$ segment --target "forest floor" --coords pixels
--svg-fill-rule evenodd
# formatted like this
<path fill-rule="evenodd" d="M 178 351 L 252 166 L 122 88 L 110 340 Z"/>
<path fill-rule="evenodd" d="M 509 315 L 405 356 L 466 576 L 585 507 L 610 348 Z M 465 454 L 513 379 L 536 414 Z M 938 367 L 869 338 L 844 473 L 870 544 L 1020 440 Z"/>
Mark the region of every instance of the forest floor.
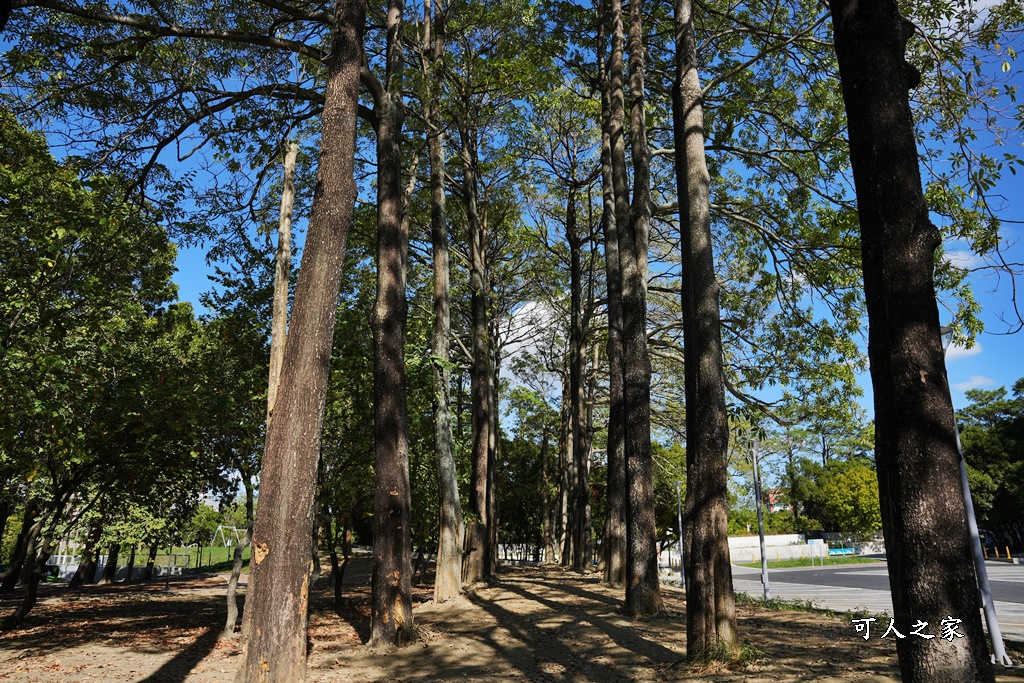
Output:
<path fill-rule="evenodd" d="M 601 585 L 598 575 L 581 575 L 555 568 L 517 568 L 504 570 L 492 585 L 481 584 L 458 600 L 441 605 L 432 605 L 430 584 L 416 587 L 414 597 L 418 642 L 385 656 L 368 652 L 363 644 L 369 636 L 369 558 L 354 559 L 345 578 L 345 608 L 335 611 L 331 576 L 321 578 L 311 596 L 309 681 L 383 682 L 478 681 L 594 682 L 691 680 L 712 682 L 861 681 L 899 681 L 894 642 L 873 636 L 866 642 L 850 623 L 850 616 L 771 609 L 755 604 L 739 604 L 739 631 L 746 644 L 743 661 L 701 669 L 685 664 L 685 608 L 682 590 L 664 586 L 665 615 L 636 622 L 621 613 L 621 592 Z M 167 592 L 163 583 L 87 587 L 73 592 L 51 583 L 42 587 L 42 598 L 21 629 L 0 635 L 0 681 L 192 683 L 230 682 L 239 661 L 237 640 L 218 638 L 224 622 L 224 575 L 173 579 Z M 19 594 L 0 596 L 0 614 L 11 611 Z M 1003 672 L 999 681 L 1024 681 L 1024 673 Z M 932 641 L 937 649 L 949 644 L 938 638 Z"/>

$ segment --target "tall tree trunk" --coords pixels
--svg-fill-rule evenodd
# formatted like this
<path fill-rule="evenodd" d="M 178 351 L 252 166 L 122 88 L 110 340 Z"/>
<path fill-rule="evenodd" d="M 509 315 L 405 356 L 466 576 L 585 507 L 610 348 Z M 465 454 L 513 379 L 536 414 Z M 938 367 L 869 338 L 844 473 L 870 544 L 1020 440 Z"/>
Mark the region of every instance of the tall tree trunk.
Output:
<path fill-rule="evenodd" d="M 498 393 L 500 366 L 499 350 L 491 346 L 489 357 L 492 364 L 489 372 L 488 395 L 489 426 L 488 453 L 487 506 L 488 511 L 490 560 L 488 577 L 492 576 L 498 569 L 498 561 L 499 539 L 498 534 L 500 521 L 497 515 L 497 462 L 499 457 L 500 443 L 499 437 L 500 433 L 498 405 Z M 497 337 L 496 332 L 488 336 L 491 341 Z"/>
<path fill-rule="evenodd" d="M 143 581 L 150 581 L 153 577 L 155 566 L 155 562 L 158 551 L 159 545 L 156 541 L 149 545 L 146 567 L 142 576 Z"/>
<path fill-rule="evenodd" d="M 460 151 L 463 173 L 463 193 L 469 233 L 470 250 L 472 366 L 471 370 L 472 474 L 469 505 L 473 518 L 467 526 L 467 550 L 463 572 L 463 582 L 468 585 L 491 577 L 490 523 L 488 505 L 488 496 L 490 441 L 490 416 L 489 387 L 491 375 L 489 353 L 487 305 L 486 240 L 478 212 L 477 161 L 477 132 L 469 117 L 473 114 L 467 100 L 459 125 L 462 146 Z"/>
<path fill-rule="evenodd" d="M 602 138 L 601 161 L 603 209 L 602 219 L 606 266 L 608 331 L 607 350 L 609 370 L 609 416 L 607 436 L 607 475 L 605 532 L 603 541 L 604 561 L 604 582 L 613 586 L 623 585 L 625 580 L 625 470 L 623 392 L 621 281 L 617 228 L 616 187 L 613 176 L 612 153 L 612 81 L 605 67 L 605 37 L 608 18 L 608 0 L 602 0 L 600 4 L 598 37 L 599 75 L 602 86 L 601 92 Z M 618 86 L 620 99 L 622 84 L 620 40 L 618 58 Z M 621 141 L 621 120 L 618 135 Z"/>
<path fill-rule="evenodd" d="M 365 0 L 351 0 L 337 4 L 321 124 L 321 147 L 317 183 L 292 311 L 273 420 L 267 434 L 260 478 L 262 492 L 254 526 L 252 559 L 246 611 L 251 617 L 237 679 L 245 683 L 272 681 L 301 683 L 306 677 L 306 638 L 309 549 L 308 543 L 334 323 L 347 235 L 357 194 L 353 171 L 360 77 L 362 36 L 366 9 Z"/>
<path fill-rule="evenodd" d="M 430 56 L 425 62 L 427 90 L 424 117 L 427 128 L 430 170 L 432 259 L 433 263 L 433 320 L 431 343 L 433 357 L 435 450 L 439 497 L 439 544 L 435 575 L 434 601 L 438 603 L 453 599 L 462 592 L 462 544 L 463 522 L 454 452 L 450 405 L 451 380 L 449 342 L 450 328 L 449 250 L 445 186 L 444 130 L 438 103 L 443 85 L 443 60 L 445 48 L 444 13 L 440 0 L 425 0 L 424 54 Z"/>
<path fill-rule="evenodd" d="M 687 600 L 687 655 L 698 662 L 737 648 L 736 616 L 728 541 L 727 461 L 728 433 L 720 323 L 719 289 L 714 268 L 710 216 L 709 176 L 705 156 L 703 126 L 703 102 L 698 70 L 693 25 L 693 12 L 690 0 L 675 0 L 676 70 L 672 102 L 682 261 L 682 306 L 684 327 L 687 483 L 684 541 Z"/>
<path fill-rule="evenodd" d="M 389 0 L 387 16 L 387 71 L 380 96 L 376 98 L 378 179 L 377 196 L 377 298 L 372 320 L 374 347 L 374 435 L 375 447 L 374 562 L 372 588 L 371 647 L 401 646 L 413 639 L 411 540 L 411 501 L 407 436 L 407 406 L 404 350 L 407 309 L 406 284 L 408 229 L 402 219 L 403 197 L 401 178 L 401 141 L 403 120 L 401 31 L 403 3 L 399 0 Z"/>
<path fill-rule="evenodd" d="M 96 550 L 99 540 L 102 535 L 102 525 L 98 520 L 92 524 L 81 554 L 79 566 L 69 583 L 69 588 L 76 588 L 87 582 L 91 581 L 95 578 L 96 562 Z"/>
<path fill-rule="evenodd" d="M 275 275 L 271 331 L 271 347 L 268 383 L 267 422 L 268 433 L 277 396 L 288 333 L 288 305 L 291 271 L 291 229 L 294 201 L 294 178 L 299 146 L 295 140 L 286 140 L 283 161 L 284 174 L 277 235 L 278 239 L 275 260 Z M 242 643 L 246 642 L 250 631 L 252 610 L 247 610 L 243 617 L 241 636 Z M 254 592 L 255 572 L 250 572 L 247 590 L 247 596 Z M 251 519 L 247 533 L 251 544 L 253 531 Z M 229 614 L 232 609 L 229 603 Z"/>
<path fill-rule="evenodd" d="M 34 500 L 29 500 L 25 506 L 21 527 L 10 560 L 9 566 L 0 576 L 0 592 L 9 592 L 13 590 L 20 577 L 24 563 L 32 530 L 41 511 L 38 503 Z"/>
<path fill-rule="evenodd" d="M 916 86 L 920 76 L 903 58 L 914 25 L 902 18 L 895 0 L 866 3 L 830 0 L 843 95 L 847 110 L 851 157 L 860 221 L 866 304 L 870 323 L 868 345 L 876 418 L 876 461 L 889 575 L 897 628 L 905 629 L 918 620 L 929 622 L 933 630 L 948 616 L 964 620 L 960 632 L 966 635 L 938 648 L 925 639 L 909 637 L 896 641 L 903 681 L 992 681 L 993 675 L 979 613 L 979 602 L 961 485 L 954 417 L 944 363 L 933 279 L 934 254 L 941 241 L 939 231 L 931 224 L 922 189 L 908 89 Z"/>
<path fill-rule="evenodd" d="M 337 549 L 337 525 L 333 517 L 328 517 L 327 525 L 327 534 L 329 541 L 329 557 L 331 564 L 331 573 L 334 590 L 334 603 L 335 609 L 339 609 L 341 605 L 341 584 L 339 580 L 340 565 L 339 565 Z"/>
<path fill-rule="evenodd" d="M 340 609 L 342 603 L 343 587 L 344 577 L 351 557 L 352 541 L 351 529 L 348 527 L 347 514 L 346 515 L 341 537 L 342 539 L 342 552 L 343 560 L 339 565 L 337 557 L 337 552 L 334 545 L 332 545 L 332 573 L 334 577 L 333 583 L 334 591 L 334 605 L 335 609 Z M 335 536 L 335 542 L 338 540 Z"/>
<path fill-rule="evenodd" d="M 567 373 L 562 375 L 562 395 L 560 411 L 560 422 L 561 444 L 559 456 L 559 495 L 560 549 L 559 564 L 568 567 L 572 561 L 575 496 L 573 495 L 575 478 L 574 471 L 575 460 L 574 433 L 572 417 L 570 381 Z"/>
<path fill-rule="evenodd" d="M 275 275 L 271 332 L 271 343 L 267 411 L 267 419 L 269 424 L 276 401 L 287 336 L 289 288 L 291 272 L 291 229 L 295 190 L 295 169 L 299 147 L 297 141 L 289 140 L 285 144 L 284 163 L 284 176 L 279 218 L 277 246 L 275 260 Z"/>
<path fill-rule="evenodd" d="M 543 488 L 542 493 L 542 506 L 543 564 L 554 564 L 556 555 L 555 546 L 555 521 L 554 517 L 555 507 L 552 500 L 551 491 L 550 472 L 551 468 L 549 448 L 550 432 L 546 424 L 542 429 L 541 458 Z"/>
<path fill-rule="evenodd" d="M 41 517 L 33 526 L 34 530 L 29 533 L 25 562 L 27 574 L 24 578 L 26 592 L 25 596 L 13 613 L 0 622 L 0 630 L 12 629 L 21 624 L 25 617 L 37 603 L 38 585 L 44 576 L 45 566 L 51 554 L 51 545 L 50 530 L 44 533 L 40 531 L 44 523 Z"/>
<path fill-rule="evenodd" d="M 572 535 L 573 539 L 572 568 L 580 572 L 589 571 L 588 560 L 586 556 L 590 532 L 586 510 L 589 500 L 589 488 L 587 460 L 589 453 L 584 443 L 585 431 L 584 371 L 583 366 L 586 361 L 583 336 L 581 240 L 578 231 L 576 197 L 578 189 L 571 181 L 568 188 L 565 231 L 570 253 L 570 331 L 569 384 L 570 428 L 573 434 L 573 455 L 575 467 Z"/>
<path fill-rule="evenodd" d="M 99 584 L 102 585 L 113 583 L 115 579 L 121 546 L 120 543 L 112 543 L 109 548 L 107 557 Z"/>
<path fill-rule="evenodd" d="M 237 590 L 243 566 L 243 551 L 250 543 L 252 539 L 254 512 L 254 492 L 251 479 L 247 472 L 242 472 L 242 479 L 246 495 L 245 506 L 246 518 L 246 530 L 241 542 L 234 549 L 232 571 L 228 582 L 226 598 L 227 606 L 227 615 L 224 628 L 220 637 L 229 637 L 233 635 L 238 617 Z"/>
<path fill-rule="evenodd" d="M 130 550 L 129 557 L 126 567 L 126 573 L 122 583 L 128 584 L 132 583 L 133 579 L 132 575 L 134 571 L 135 560 L 136 556 L 136 544 L 133 543 Z"/>
<path fill-rule="evenodd" d="M 650 213 L 649 154 L 646 138 L 644 94 L 644 61 L 642 0 L 631 0 L 629 40 L 631 150 L 633 170 L 633 195 L 627 223 L 619 232 L 620 260 L 623 284 L 622 290 L 626 472 L 627 482 L 627 515 L 626 610 L 634 617 L 656 614 L 662 609 L 658 574 L 650 428 L 650 387 L 651 369 L 648 352 L 646 323 L 648 226 Z M 618 0 L 613 1 L 613 25 L 621 31 L 621 5 L 616 13 Z"/>

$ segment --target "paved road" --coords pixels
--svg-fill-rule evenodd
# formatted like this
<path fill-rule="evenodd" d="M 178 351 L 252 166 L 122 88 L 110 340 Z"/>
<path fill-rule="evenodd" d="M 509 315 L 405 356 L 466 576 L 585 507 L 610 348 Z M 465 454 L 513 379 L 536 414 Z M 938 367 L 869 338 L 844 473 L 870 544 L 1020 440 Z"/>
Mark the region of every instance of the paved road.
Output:
<path fill-rule="evenodd" d="M 840 611 L 866 609 L 872 613 L 886 611 L 893 612 L 887 571 L 883 562 L 877 565 L 844 565 L 825 567 L 769 570 L 769 583 L 772 597 L 791 600 L 810 600 L 815 606 Z M 1004 637 L 1024 643 L 1024 566 L 989 561 L 986 565 L 994 597 L 997 614 Z M 762 597 L 760 570 L 733 565 L 734 588 L 754 597 Z"/>

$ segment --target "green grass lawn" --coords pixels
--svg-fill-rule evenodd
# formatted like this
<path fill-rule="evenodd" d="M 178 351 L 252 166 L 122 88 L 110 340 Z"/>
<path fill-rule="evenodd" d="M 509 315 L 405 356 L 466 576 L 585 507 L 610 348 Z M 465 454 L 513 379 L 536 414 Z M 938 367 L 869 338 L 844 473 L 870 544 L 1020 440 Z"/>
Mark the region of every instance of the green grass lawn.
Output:
<path fill-rule="evenodd" d="M 877 563 L 878 560 L 870 558 L 850 556 L 834 556 L 826 558 L 814 560 L 814 566 L 821 566 L 823 562 L 825 566 L 851 564 L 864 564 Z M 808 567 L 812 566 L 812 560 L 809 558 L 801 558 L 799 559 L 790 559 L 779 561 L 769 561 L 768 568 L 771 569 L 801 567 Z M 761 568 L 760 562 L 754 563 L 743 563 L 738 566 L 756 568 Z"/>
<path fill-rule="evenodd" d="M 173 553 L 178 554 L 189 554 L 191 559 L 190 564 L 190 571 L 201 573 L 215 573 L 228 572 L 232 571 L 234 548 L 216 547 L 206 547 L 201 549 L 203 554 L 200 561 L 196 548 L 174 548 Z M 243 572 L 248 573 L 248 560 L 250 556 L 250 548 L 246 547 L 243 551 Z M 161 552 L 166 553 L 166 549 Z"/>

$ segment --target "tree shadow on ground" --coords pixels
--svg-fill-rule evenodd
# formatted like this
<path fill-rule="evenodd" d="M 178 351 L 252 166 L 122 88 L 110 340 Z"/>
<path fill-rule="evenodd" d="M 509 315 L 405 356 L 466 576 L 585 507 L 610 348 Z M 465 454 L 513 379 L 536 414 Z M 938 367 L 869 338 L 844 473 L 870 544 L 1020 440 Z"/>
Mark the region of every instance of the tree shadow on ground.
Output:
<path fill-rule="evenodd" d="M 61 599 L 42 601 L 30 612 L 21 628 L 0 635 L 0 650 L 30 651 L 35 654 L 56 653 L 92 645 L 102 645 L 148 653 L 175 651 L 178 644 L 156 635 L 162 633 L 194 633 L 196 629 L 223 622 L 227 610 L 222 597 L 219 602 L 212 599 L 196 600 L 199 594 L 191 589 L 163 592 L 160 587 L 147 584 L 133 584 L 64 593 Z M 0 610 L 6 611 L 18 602 L 17 598 L 0 600 Z M 203 583 L 208 590 L 224 582 L 212 581 Z"/>
<path fill-rule="evenodd" d="M 177 653 L 174 657 L 163 664 L 158 670 L 137 683 L 181 683 L 186 680 L 190 672 L 198 666 L 215 648 L 219 638 L 219 629 L 212 628 L 208 630 L 185 649 Z"/>
<path fill-rule="evenodd" d="M 619 626 L 608 619 L 613 615 L 604 616 L 594 613 L 602 611 L 604 605 L 618 606 L 620 604 L 612 598 L 579 588 L 573 583 L 587 580 L 582 577 L 556 584 L 525 578 L 515 581 L 501 582 L 504 588 L 529 600 L 535 601 L 555 612 L 565 613 L 590 624 L 606 634 L 619 646 L 644 657 L 654 663 L 672 663 L 681 659 L 679 654 L 659 643 L 638 636 L 637 622 Z M 530 591 L 518 584 L 542 586 L 552 591 L 560 591 L 589 600 L 590 604 L 577 604 L 568 606 Z M 679 615 L 673 614 L 670 618 L 679 620 L 681 632 L 685 633 L 685 614 Z M 625 616 L 618 616 L 614 618 L 625 620 Z"/>

